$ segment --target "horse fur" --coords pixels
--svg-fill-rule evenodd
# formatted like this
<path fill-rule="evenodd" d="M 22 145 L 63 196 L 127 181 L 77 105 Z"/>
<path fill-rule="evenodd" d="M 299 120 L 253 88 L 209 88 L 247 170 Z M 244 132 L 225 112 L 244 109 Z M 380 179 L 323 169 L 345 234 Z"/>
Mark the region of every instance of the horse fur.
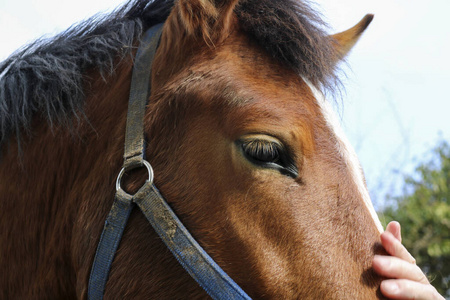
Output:
<path fill-rule="evenodd" d="M 84 32 L 55 39 L 55 48 L 50 41 L 40 42 L 7 60 L 1 67 L 1 112 L 2 140 L 11 143 L 9 152 L 3 143 L 0 165 L 0 299 L 86 299 L 88 279 L 98 241 L 113 199 L 115 179 L 121 167 L 133 53 L 141 32 L 153 23 L 166 22 L 152 72 L 152 92 L 145 116 L 146 155 L 155 170 L 155 184 L 191 233 L 220 266 L 254 299 L 379 299 L 378 289 L 381 279 L 371 268 L 372 256 L 379 251 L 379 232 L 362 199 L 336 135 L 327 122 L 319 103 L 305 79 L 322 90 L 336 82 L 336 42 L 321 29 L 319 17 L 305 3 L 288 0 L 191 1 L 202 4 L 192 20 L 186 1 L 157 1 L 135 1 L 121 10 L 122 21 L 115 27 L 113 13 L 110 25 L 122 34 L 90 21 L 68 32 Z M 105 292 L 106 299 L 208 299 L 207 295 L 181 267 L 139 211 L 133 210 L 112 266 Z M 256 134 L 284 145 L 298 172 L 298 176 L 286 176 L 274 169 L 257 166 L 246 159 L 236 141 Z M 102 43 L 87 43 L 82 56 L 61 44 L 95 40 L 98 33 Z M 20 135 L 25 128 L 29 131 L 19 166 L 18 141 L 11 135 Z M 67 62 L 53 69 L 44 49 Z M 36 60 L 43 64 L 36 70 L 19 68 L 21 60 L 28 64 Z M 128 190 L 139 188 L 138 180 L 133 177 L 127 185 Z M 74 138 L 66 121 L 78 122 Z M 79 79 L 59 80 L 64 70 Z M 130 29 L 132 38 L 122 33 Z M 45 76 L 53 85 L 46 86 Z"/>

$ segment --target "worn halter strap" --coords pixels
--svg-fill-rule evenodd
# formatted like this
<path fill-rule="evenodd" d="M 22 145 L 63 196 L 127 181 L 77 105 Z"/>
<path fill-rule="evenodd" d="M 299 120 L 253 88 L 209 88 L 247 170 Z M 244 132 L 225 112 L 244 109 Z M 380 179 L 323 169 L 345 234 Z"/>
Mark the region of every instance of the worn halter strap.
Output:
<path fill-rule="evenodd" d="M 144 214 L 155 230 L 179 262 L 186 270 L 213 299 L 251 299 L 213 260 L 194 239 L 178 218 L 157 189 L 153 183 L 153 171 L 151 165 L 144 159 L 144 136 L 143 125 L 146 103 L 150 93 L 151 66 L 162 30 L 162 23 L 148 30 L 145 34 L 136 55 L 132 78 L 126 129 L 124 164 L 116 183 L 116 195 L 110 212 L 107 217 L 94 260 L 90 276 L 88 291 L 88 300 L 102 299 L 112 262 L 131 211 L 136 204 Z M 121 188 L 121 178 L 124 173 L 129 170 L 143 167 L 147 169 L 149 178 L 136 194 L 130 195 Z"/>

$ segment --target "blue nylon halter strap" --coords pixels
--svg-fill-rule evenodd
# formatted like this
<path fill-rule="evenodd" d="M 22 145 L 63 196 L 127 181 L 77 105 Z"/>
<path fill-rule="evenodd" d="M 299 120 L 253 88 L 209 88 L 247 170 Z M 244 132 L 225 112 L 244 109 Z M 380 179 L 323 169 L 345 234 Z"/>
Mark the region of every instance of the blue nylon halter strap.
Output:
<path fill-rule="evenodd" d="M 150 93 L 149 86 L 152 62 L 162 30 L 162 23 L 151 28 L 145 33 L 137 52 L 133 71 L 127 121 L 124 164 L 116 183 L 116 195 L 111 210 L 108 215 L 100 239 L 95 256 L 90 276 L 88 290 L 88 299 L 93 300 L 102 299 L 112 262 L 130 214 L 136 204 L 146 217 L 154 229 L 179 262 L 184 268 L 213 299 L 251 299 L 214 261 L 195 240 L 175 214 L 153 183 L 153 171 L 150 164 L 144 160 L 144 147 L 143 122 L 146 103 Z M 123 173 L 131 169 L 146 167 L 150 178 L 134 195 L 129 195 L 121 188 L 120 183 Z"/>

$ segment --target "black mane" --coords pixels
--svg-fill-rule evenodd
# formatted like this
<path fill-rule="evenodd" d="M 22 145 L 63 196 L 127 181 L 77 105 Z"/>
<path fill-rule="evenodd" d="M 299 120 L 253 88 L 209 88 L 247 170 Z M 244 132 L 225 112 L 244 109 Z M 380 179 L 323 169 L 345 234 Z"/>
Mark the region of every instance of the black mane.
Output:
<path fill-rule="evenodd" d="M 103 16 L 95 16 L 90 19 L 72 27 L 51 39 L 40 39 L 22 49 L 11 56 L 0 64 L 0 144 L 14 134 L 18 136 L 21 129 L 28 129 L 34 113 L 40 113 L 52 124 L 56 122 L 69 125 L 71 117 L 81 112 L 84 99 L 84 73 L 91 68 L 97 68 L 103 76 L 113 73 L 114 63 L 118 57 L 124 57 L 130 54 L 136 41 L 144 31 L 154 25 L 165 21 L 173 5 L 173 0 L 133 0 L 109 15 Z"/>
<path fill-rule="evenodd" d="M 51 39 L 40 39 L 15 53 L 0 64 L 0 144 L 14 134 L 18 136 L 21 130 L 29 128 L 31 120 L 36 112 L 47 118 L 50 124 L 59 123 L 70 126 L 70 119 L 81 112 L 85 96 L 83 89 L 85 81 L 84 74 L 88 69 L 95 68 L 104 76 L 113 73 L 115 60 L 119 57 L 130 55 L 135 42 L 145 30 L 156 24 L 166 21 L 175 0 L 129 0 L 131 1 L 108 16 L 96 16 L 71 28 Z M 331 88 L 337 79 L 334 73 L 334 53 L 331 41 L 322 29 L 324 24 L 318 14 L 303 2 L 298 2 L 291 0 L 241 0 L 236 10 L 242 29 L 279 61 L 295 70 L 298 74 L 320 88 Z"/>

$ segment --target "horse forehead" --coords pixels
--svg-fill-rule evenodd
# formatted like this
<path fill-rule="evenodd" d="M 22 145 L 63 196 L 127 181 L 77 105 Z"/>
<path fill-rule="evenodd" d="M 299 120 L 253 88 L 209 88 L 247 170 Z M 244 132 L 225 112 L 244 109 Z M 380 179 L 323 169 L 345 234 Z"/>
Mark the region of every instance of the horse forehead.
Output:
<path fill-rule="evenodd" d="M 174 85 L 176 91 L 182 90 L 187 92 L 196 103 L 216 114 L 215 118 L 222 118 L 221 123 L 229 133 L 229 136 L 235 137 L 247 132 L 261 132 L 272 133 L 288 140 L 297 141 L 301 143 L 303 147 L 313 150 L 314 146 L 313 135 L 314 128 L 320 124 L 321 110 L 313 94 L 304 80 L 294 72 L 260 53 L 251 51 L 242 56 L 242 50 L 226 49 L 228 51 L 221 51 L 210 60 L 205 60 L 192 66 L 178 84 Z"/>
<path fill-rule="evenodd" d="M 251 45 L 247 47 L 243 45 L 245 42 L 239 41 L 221 49 L 217 54 L 214 63 L 217 67 L 214 73 L 219 78 L 223 78 L 228 89 L 225 90 L 233 97 L 226 97 L 230 105 L 234 105 L 239 106 L 251 103 L 267 110 L 277 110 L 284 111 L 286 117 L 290 112 L 294 115 L 307 113 L 320 115 L 320 108 L 315 98 L 314 94 L 305 80 L 287 66 L 282 65 L 279 61 L 271 57 L 257 46 Z"/>
<path fill-rule="evenodd" d="M 317 101 L 307 82 L 295 72 L 287 66 L 282 65 L 277 59 L 273 58 L 257 45 L 253 44 L 242 34 L 237 33 L 231 35 L 223 44 L 214 49 L 199 53 L 182 75 L 173 86 L 175 93 L 181 90 L 191 97 L 193 101 L 206 108 L 213 106 L 219 107 L 227 127 L 236 134 L 248 131 L 270 131 L 271 129 L 280 134 L 291 138 L 302 139 L 314 149 L 313 134 L 314 127 L 321 126 L 322 115 L 320 106 Z"/>
<path fill-rule="evenodd" d="M 290 142 L 291 146 L 298 148 L 304 154 L 312 153 L 316 146 L 314 138 L 315 132 L 315 128 L 319 126 L 324 122 L 319 106 L 313 94 L 307 89 L 305 84 L 300 82 L 295 86 L 286 87 L 282 83 L 271 81 L 259 81 L 254 78 L 248 82 L 239 81 L 239 88 L 235 95 L 227 101 L 227 111 L 225 123 L 232 136 L 235 137 L 247 133 L 266 133 L 280 138 L 286 142 Z"/>

